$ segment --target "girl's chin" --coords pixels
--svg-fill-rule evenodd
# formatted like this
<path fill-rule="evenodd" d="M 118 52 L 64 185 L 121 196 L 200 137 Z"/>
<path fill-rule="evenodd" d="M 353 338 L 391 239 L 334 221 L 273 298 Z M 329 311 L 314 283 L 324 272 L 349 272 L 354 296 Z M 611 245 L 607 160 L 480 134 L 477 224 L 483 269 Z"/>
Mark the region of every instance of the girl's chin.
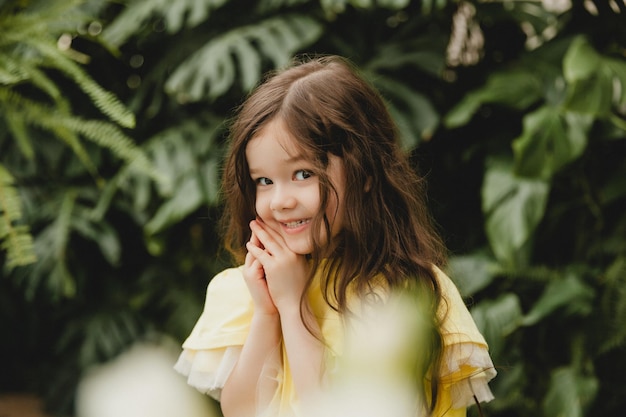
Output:
<path fill-rule="evenodd" d="M 313 251 L 313 244 L 311 240 L 302 236 L 296 238 L 293 236 L 283 236 L 287 247 L 293 252 L 299 255 L 310 255 Z M 322 246 L 327 245 L 326 240 L 324 236 L 322 236 L 321 243 Z"/>
<path fill-rule="evenodd" d="M 310 248 L 291 248 L 290 246 L 290 250 L 296 254 L 299 255 L 304 255 L 302 256 L 310 255 L 312 251 L 312 249 Z"/>
<path fill-rule="evenodd" d="M 287 246 L 290 250 L 296 254 L 301 255 L 309 255 L 312 251 L 312 247 L 310 243 L 306 242 L 287 242 Z"/>

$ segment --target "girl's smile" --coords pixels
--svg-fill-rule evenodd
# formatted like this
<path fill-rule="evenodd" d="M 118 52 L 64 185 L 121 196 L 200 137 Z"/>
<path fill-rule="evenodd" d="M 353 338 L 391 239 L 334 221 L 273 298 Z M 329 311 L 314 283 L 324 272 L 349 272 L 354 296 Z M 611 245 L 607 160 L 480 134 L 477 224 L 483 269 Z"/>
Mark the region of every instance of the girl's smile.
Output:
<path fill-rule="evenodd" d="M 308 219 L 304 220 L 298 220 L 285 222 L 281 222 L 287 233 L 293 233 L 298 232 L 303 228 L 310 223 L 311 219 Z"/>
<path fill-rule="evenodd" d="M 301 155 L 294 139 L 284 125 L 281 119 L 275 119 L 266 124 L 250 141 L 245 150 L 251 178 L 256 183 L 256 196 L 255 207 L 257 214 L 266 225 L 281 235 L 289 248 L 295 253 L 304 255 L 311 253 L 312 249 L 312 231 L 310 227 L 313 218 L 320 211 L 320 184 L 318 176 L 313 173 L 315 166 Z M 336 156 L 329 156 L 328 173 L 337 192 L 336 198 L 332 192 L 327 212 L 334 236 L 341 228 L 341 203 L 344 193 L 343 165 Z"/>

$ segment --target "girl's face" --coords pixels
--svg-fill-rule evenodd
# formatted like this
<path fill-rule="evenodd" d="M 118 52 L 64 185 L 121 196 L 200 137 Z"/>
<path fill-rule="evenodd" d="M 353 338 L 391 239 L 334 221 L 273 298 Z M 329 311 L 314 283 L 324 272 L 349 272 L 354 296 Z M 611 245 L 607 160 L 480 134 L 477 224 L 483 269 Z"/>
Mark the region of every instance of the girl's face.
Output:
<path fill-rule="evenodd" d="M 266 225 L 281 235 L 289 249 L 295 253 L 305 255 L 312 252 L 312 241 L 311 237 L 313 232 L 322 233 L 322 239 L 326 239 L 323 231 L 311 231 L 311 220 L 320 211 L 320 197 L 319 178 L 313 174 L 314 165 L 302 156 L 297 147 L 295 140 L 285 127 L 282 119 L 276 118 L 263 127 L 249 142 L 246 148 L 246 155 L 251 177 L 256 185 L 256 197 L 255 206 L 257 214 Z M 327 172 L 337 192 L 337 197 L 331 192 L 326 214 L 330 223 L 333 237 L 342 229 L 342 205 L 345 187 L 343 164 L 338 157 L 330 155 Z"/>

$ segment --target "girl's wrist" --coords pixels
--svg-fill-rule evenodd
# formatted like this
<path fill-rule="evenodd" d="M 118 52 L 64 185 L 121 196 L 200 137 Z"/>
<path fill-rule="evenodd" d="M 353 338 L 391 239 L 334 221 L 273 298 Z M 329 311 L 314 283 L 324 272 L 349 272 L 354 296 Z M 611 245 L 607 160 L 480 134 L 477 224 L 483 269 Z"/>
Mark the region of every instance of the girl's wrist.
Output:
<path fill-rule="evenodd" d="M 282 300 L 279 303 L 275 304 L 278 311 L 280 315 L 297 313 L 299 316 L 301 307 L 301 301 L 300 297 L 290 297 Z"/>
<path fill-rule="evenodd" d="M 277 308 L 279 312 L 280 321 L 283 322 L 293 319 L 300 321 L 304 318 L 306 320 L 308 316 L 312 317 L 312 313 L 308 304 L 302 305 L 299 299 L 297 302 L 287 303 Z"/>
<path fill-rule="evenodd" d="M 280 321 L 280 316 L 278 310 L 277 310 L 273 312 L 265 311 L 254 311 L 253 315 L 252 320 L 257 322 L 270 323 L 274 322 L 275 323 L 279 323 Z"/>

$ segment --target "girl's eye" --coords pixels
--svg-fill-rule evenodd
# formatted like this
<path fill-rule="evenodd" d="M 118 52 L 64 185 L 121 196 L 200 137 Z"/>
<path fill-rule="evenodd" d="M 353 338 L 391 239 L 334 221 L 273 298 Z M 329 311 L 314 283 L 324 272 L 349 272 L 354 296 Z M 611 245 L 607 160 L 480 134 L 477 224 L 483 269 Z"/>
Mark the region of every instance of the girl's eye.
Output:
<path fill-rule="evenodd" d="M 295 172 L 294 178 L 297 180 L 304 180 L 311 177 L 313 175 L 311 172 L 304 170 L 299 170 Z"/>
<path fill-rule="evenodd" d="M 256 183 L 263 186 L 272 184 L 272 182 L 269 178 L 263 177 L 256 179 Z"/>

